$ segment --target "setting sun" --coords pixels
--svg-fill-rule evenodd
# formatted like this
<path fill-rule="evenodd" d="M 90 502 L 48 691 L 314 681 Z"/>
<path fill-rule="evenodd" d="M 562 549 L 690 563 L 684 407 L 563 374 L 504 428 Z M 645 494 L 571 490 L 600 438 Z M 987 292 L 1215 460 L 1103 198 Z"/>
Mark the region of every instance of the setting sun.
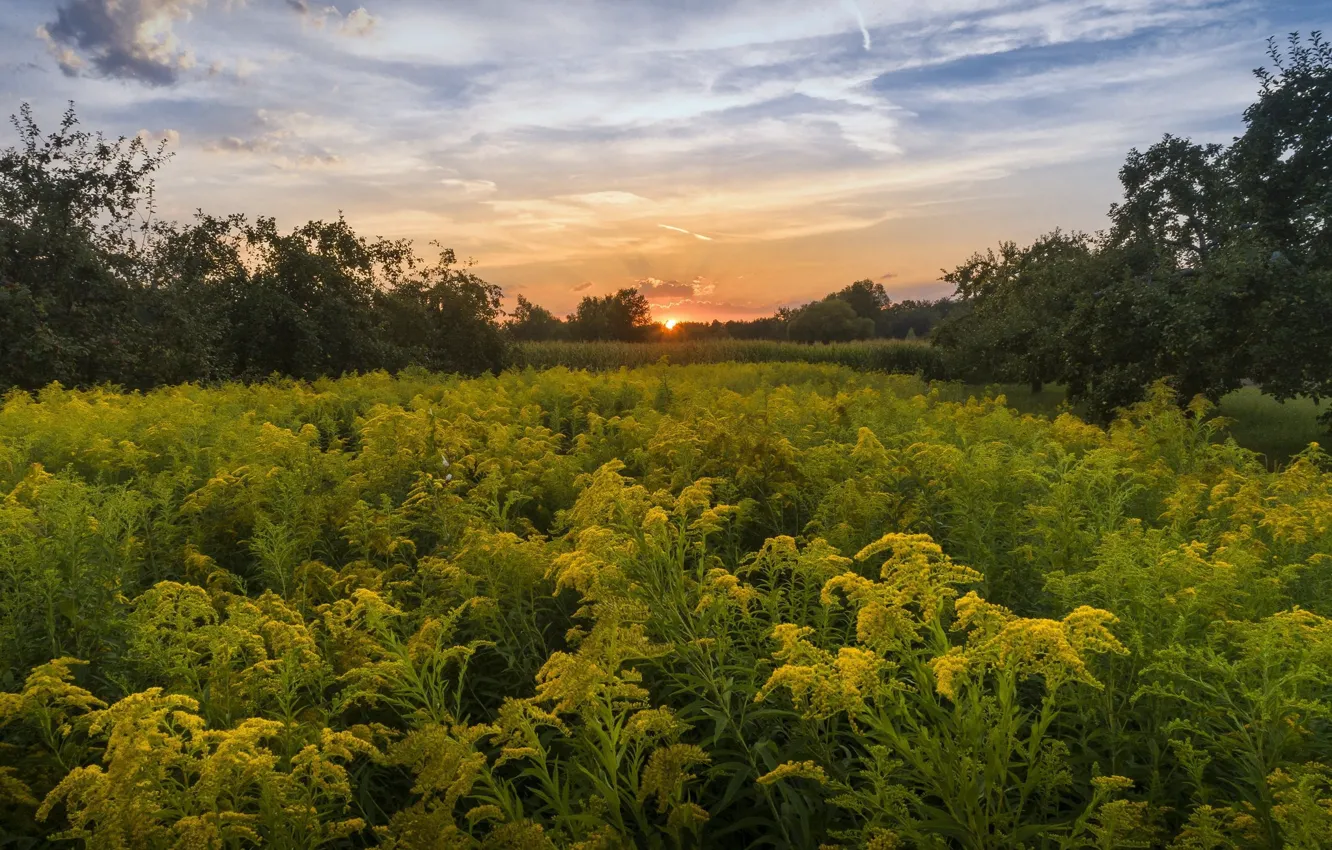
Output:
<path fill-rule="evenodd" d="M 672 318 L 665 321 L 664 325 L 667 330 L 673 330 L 677 323 L 676 319 Z"/>

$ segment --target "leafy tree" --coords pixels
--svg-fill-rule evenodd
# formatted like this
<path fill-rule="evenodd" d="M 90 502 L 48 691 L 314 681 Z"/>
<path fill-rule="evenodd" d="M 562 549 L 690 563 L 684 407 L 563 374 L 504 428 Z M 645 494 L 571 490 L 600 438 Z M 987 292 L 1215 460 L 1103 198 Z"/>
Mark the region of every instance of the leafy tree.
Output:
<path fill-rule="evenodd" d="M 958 351 L 976 376 L 1029 383 L 1035 392 L 1046 382 L 1063 377 L 1059 325 L 1071 308 L 1075 290 L 1084 280 L 1082 272 L 1093 248 L 1091 237 L 1081 233 L 1066 234 L 1056 229 L 1023 249 L 1010 241 L 1001 243 L 997 253 L 992 249 L 976 254 L 952 271 L 943 273 L 943 279 L 953 284 L 966 309 L 940 325 L 935 341 Z"/>
<path fill-rule="evenodd" d="M 1274 40 L 1269 40 L 1269 56 L 1274 70 L 1260 68 L 1254 71 L 1260 82 L 1260 98 L 1244 111 L 1245 131 L 1232 147 L 1228 163 L 1238 197 L 1238 218 L 1257 231 L 1261 239 L 1278 247 L 1294 261 L 1320 268 L 1332 267 L 1332 46 L 1315 30 L 1307 46 L 1296 33 L 1289 37 L 1289 53 L 1284 56 Z"/>
<path fill-rule="evenodd" d="M 172 223 L 161 223 L 148 250 L 147 281 L 139 297 L 137 312 L 141 326 L 148 329 L 141 341 L 143 356 L 138 367 L 139 383 L 149 386 L 232 377 L 236 360 L 230 330 L 233 299 L 243 290 L 249 276 L 243 260 L 243 218 L 239 216 L 215 217 L 199 213 L 191 224 L 182 226 Z"/>
<path fill-rule="evenodd" d="M 1245 112 L 1246 131 L 1231 148 L 1168 136 L 1145 152 L 1131 150 L 1120 173 L 1125 200 L 1110 207 L 1111 229 L 1097 237 L 1044 237 L 1025 249 L 1006 242 L 997 254 L 976 255 L 944 277 L 955 284 L 964 311 L 947 319 L 936 332 L 936 341 L 963 353 L 981 375 L 1006 380 L 1061 381 L 1101 419 L 1138 400 L 1153 382 L 1167 378 L 1183 402 L 1200 393 L 1214 400 L 1252 378 L 1277 397 L 1332 395 L 1332 254 L 1327 226 L 1332 194 L 1332 48 L 1315 32 L 1308 47 L 1292 35 L 1288 57 L 1271 45 L 1270 56 L 1277 71 L 1257 70 L 1261 88 L 1258 101 Z"/>
<path fill-rule="evenodd" d="M 903 339 L 928 337 L 935 327 L 948 316 L 955 306 L 955 302 L 948 297 L 932 300 L 921 300 L 907 299 L 890 304 L 881 314 L 876 323 L 876 336 Z"/>
<path fill-rule="evenodd" d="M 518 295 L 516 306 L 509 320 L 503 325 L 511 339 L 523 341 L 543 341 L 559 339 L 567 336 L 567 329 L 562 321 L 548 310 L 538 305 L 534 304 L 522 295 Z"/>
<path fill-rule="evenodd" d="M 396 283 L 390 291 L 380 297 L 384 316 L 386 340 L 394 350 L 389 356 L 389 365 L 394 368 L 415 365 L 438 371 L 455 371 L 472 374 L 488 371 L 498 372 L 506 364 L 506 352 L 498 321 L 501 292 L 499 287 L 485 282 L 464 268 L 455 268 L 456 260 L 453 250 L 443 248 L 435 263 Z"/>
<path fill-rule="evenodd" d="M 568 317 L 569 332 L 572 338 L 585 341 L 600 340 L 634 341 L 642 338 L 644 331 L 651 323 L 651 314 L 647 299 L 634 288 L 626 288 L 604 296 L 587 296 L 583 298 L 572 315 Z"/>
<path fill-rule="evenodd" d="M 1119 175 L 1125 198 L 1122 203 L 1113 204 L 1109 214 L 1112 221 L 1111 239 L 1118 245 L 1133 241 L 1151 245 L 1173 266 L 1196 267 L 1207 262 L 1210 253 L 1224 240 L 1230 183 L 1225 168 L 1226 148 L 1219 144 L 1200 145 L 1168 134 L 1144 153 L 1132 148 Z"/>
<path fill-rule="evenodd" d="M 280 233 L 274 219 L 265 217 L 244 228 L 245 246 L 256 265 L 233 304 L 231 330 L 239 374 L 258 378 L 274 372 L 308 379 L 374 368 L 384 360 L 373 311 L 375 300 L 383 284 L 396 285 L 410 269 L 413 261 L 409 244 L 403 241 L 368 240 L 355 234 L 342 217 L 333 222 L 312 221 L 288 234 Z"/>
<path fill-rule="evenodd" d="M 1289 50 L 1284 57 L 1274 40 L 1269 41 L 1269 54 L 1274 70 L 1257 69 L 1261 96 L 1244 113 L 1246 130 L 1231 148 L 1230 163 L 1238 206 L 1236 215 L 1246 229 L 1246 243 L 1251 245 L 1245 284 L 1265 291 L 1251 312 L 1252 378 L 1280 399 L 1303 395 L 1319 398 L 1332 396 L 1332 46 L 1315 31 L 1306 46 L 1297 33 L 1289 36 Z"/>
<path fill-rule="evenodd" d="M 20 143 L 0 153 L 0 385 L 41 386 L 53 381 L 76 385 L 107 381 L 134 384 L 138 354 L 134 347 L 143 332 L 132 310 L 144 260 L 142 246 L 153 232 L 153 173 L 168 159 L 163 146 L 151 149 L 141 138 L 109 140 L 104 135 L 81 130 L 71 105 L 57 130 L 43 138 L 26 103 L 12 119 Z"/>
<path fill-rule="evenodd" d="M 850 304 L 858 317 L 877 322 L 882 313 L 890 306 L 891 300 L 881 284 L 868 279 L 861 279 L 828 296 Z"/>
<path fill-rule="evenodd" d="M 847 341 L 872 337 L 874 332 L 874 320 L 859 316 L 849 302 L 833 296 L 823 301 L 813 302 L 800 309 L 790 321 L 788 331 L 790 339 L 801 342 L 828 342 Z"/>
<path fill-rule="evenodd" d="M 0 153 L 0 387 L 38 388 L 55 381 L 79 387 L 106 381 L 140 389 L 166 383 L 281 374 L 309 378 L 351 371 L 419 365 L 434 369 L 472 372 L 501 368 L 506 356 L 498 327 L 499 290 L 455 265 L 453 252 L 443 251 L 435 265 L 422 266 L 408 241 L 361 238 L 341 217 L 335 222 L 314 221 L 284 234 L 272 218 L 216 217 L 200 213 L 186 226 L 160 220 L 154 213 L 152 175 L 168 158 L 163 145 L 151 149 L 141 138 L 112 140 L 80 129 L 71 106 L 56 132 L 42 136 L 26 104 L 13 119 L 20 143 Z"/>

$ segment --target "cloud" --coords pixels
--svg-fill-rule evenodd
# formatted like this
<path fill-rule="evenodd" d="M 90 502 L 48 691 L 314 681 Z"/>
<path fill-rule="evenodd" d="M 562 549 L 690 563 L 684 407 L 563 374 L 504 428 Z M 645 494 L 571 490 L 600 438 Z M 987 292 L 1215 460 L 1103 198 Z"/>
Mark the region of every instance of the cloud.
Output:
<path fill-rule="evenodd" d="M 278 150 L 282 146 L 278 134 L 266 134 L 262 136 L 246 139 L 234 136 L 223 137 L 206 142 L 203 146 L 204 150 L 211 152 L 228 153 L 264 153 Z"/>
<path fill-rule="evenodd" d="M 695 293 L 693 285 L 673 280 L 662 280 L 651 277 L 636 280 L 635 285 L 639 292 L 650 300 L 662 298 L 692 298 Z"/>
<path fill-rule="evenodd" d="M 439 181 L 441 185 L 457 190 L 466 196 L 488 195 L 496 191 L 497 187 L 494 181 L 453 178 L 446 178 Z"/>
<path fill-rule="evenodd" d="M 306 141 L 297 140 L 289 130 L 277 129 L 249 138 L 227 136 L 210 140 L 201 146 L 208 153 L 251 155 L 268 155 L 268 161 L 277 168 L 290 169 L 318 168 L 341 165 L 344 161 L 343 157 L 322 146 Z M 258 120 L 267 124 L 272 118 L 261 113 Z"/>
<path fill-rule="evenodd" d="M 379 19 L 370 13 L 363 7 L 358 7 L 344 16 L 337 7 L 331 5 L 319 7 L 312 6 L 307 0 L 286 0 L 287 6 L 297 12 L 301 17 L 303 23 L 315 29 L 333 31 L 343 35 L 356 37 L 369 35 L 379 24 Z"/>
<path fill-rule="evenodd" d="M 896 278 L 900 275 L 894 272 L 887 272 L 875 278 L 877 279 L 875 280 L 881 282 Z"/>
<path fill-rule="evenodd" d="M 146 143 L 156 140 L 164 141 L 170 147 L 175 147 L 179 145 L 181 135 L 178 130 L 170 128 L 163 129 L 160 133 L 154 133 L 143 127 L 134 135 Z"/>
<path fill-rule="evenodd" d="M 22 41 L 43 66 L 85 79 L 15 72 L 10 87 L 48 104 L 75 97 L 85 123 L 120 132 L 178 127 L 189 147 L 159 184 L 165 214 L 185 217 L 197 206 L 305 221 L 344 209 L 360 231 L 444 242 L 477 259 L 482 276 L 556 302 L 648 278 L 676 288 L 653 295 L 692 316 L 716 309 L 814 297 L 858 278 L 886 258 L 894 262 L 892 289 L 902 293 L 995 238 L 1026 239 L 1057 225 L 1094 230 L 1119 190 L 1114 174 L 1129 146 L 1147 146 L 1167 130 L 1201 140 L 1229 140 L 1255 90 L 1248 68 L 1262 62 L 1262 34 L 1308 26 L 1288 8 L 1235 0 L 938 0 L 929 4 L 736 0 L 710 4 L 595 0 L 559 5 L 516 0 L 396 0 L 250 0 L 226 15 L 226 0 L 4 0 L 0 24 L 0 62 L 21 60 Z M 147 86 L 110 86 L 90 78 L 109 76 L 180 86 L 167 95 Z M 48 58 L 31 34 L 43 21 Z M 186 72 L 191 48 L 201 57 L 195 72 Z"/>
<path fill-rule="evenodd" d="M 669 230 L 678 232 L 684 234 L 693 236 L 697 239 L 704 241 L 712 241 L 712 237 L 710 237 L 681 228 L 664 224 L 658 224 L 658 227 Z"/>
<path fill-rule="evenodd" d="M 864 50 L 869 51 L 872 47 L 871 37 L 866 25 L 865 19 L 862 11 L 855 0 L 844 0 L 844 4 L 854 15 L 860 31 Z"/>
<path fill-rule="evenodd" d="M 77 76 L 89 69 L 99 76 L 132 79 L 152 85 L 169 85 L 177 81 L 180 72 L 196 65 L 193 52 L 180 44 L 173 30 L 175 22 L 190 18 L 194 9 L 202 7 L 207 0 L 67 0 L 56 9 L 56 20 L 39 27 L 37 33 L 64 72 L 70 76 Z"/>
<path fill-rule="evenodd" d="M 590 281 L 586 281 L 576 285 L 571 288 L 571 292 L 577 293 L 584 292 L 590 289 L 594 284 Z"/>

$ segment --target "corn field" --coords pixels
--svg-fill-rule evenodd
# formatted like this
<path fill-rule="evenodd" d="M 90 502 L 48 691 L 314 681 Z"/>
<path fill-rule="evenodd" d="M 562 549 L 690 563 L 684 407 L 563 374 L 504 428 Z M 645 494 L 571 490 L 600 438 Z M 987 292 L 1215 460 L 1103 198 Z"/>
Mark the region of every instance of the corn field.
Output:
<path fill-rule="evenodd" d="M 836 364 L 860 370 L 919 374 L 929 380 L 949 380 L 961 377 L 948 352 L 924 342 L 886 339 L 824 344 L 806 344 L 768 340 L 708 340 L 644 343 L 622 342 L 520 342 L 513 345 L 510 358 L 514 366 L 541 369 L 563 366 L 568 368 L 602 371 L 651 365 L 664 361 L 676 365 L 723 363 L 807 362 Z"/>
<path fill-rule="evenodd" d="M 1052 420 L 1016 414 L 1000 398 L 949 402 L 918 379 L 822 363 L 655 365 L 612 372 L 531 369 L 471 380 L 416 373 L 203 388 L 187 385 L 140 394 L 60 389 L 7 396 L 0 412 L 0 846 L 109 848 L 1060 848 L 1325 848 L 1332 845 L 1332 464 L 1315 444 L 1274 473 L 1225 436 L 1200 403 L 1186 416 L 1161 387 L 1105 430 L 1064 414 Z"/>

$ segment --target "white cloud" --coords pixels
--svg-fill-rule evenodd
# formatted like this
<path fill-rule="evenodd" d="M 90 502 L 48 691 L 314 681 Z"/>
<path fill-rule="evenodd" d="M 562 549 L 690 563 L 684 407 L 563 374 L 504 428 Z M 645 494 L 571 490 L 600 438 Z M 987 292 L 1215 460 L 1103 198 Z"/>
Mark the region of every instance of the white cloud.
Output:
<path fill-rule="evenodd" d="M 474 180 L 454 178 L 446 178 L 438 181 L 443 185 L 451 189 L 455 189 L 465 196 L 487 195 L 495 192 L 498 188 L 493 181 L 485 180 Z"/>

